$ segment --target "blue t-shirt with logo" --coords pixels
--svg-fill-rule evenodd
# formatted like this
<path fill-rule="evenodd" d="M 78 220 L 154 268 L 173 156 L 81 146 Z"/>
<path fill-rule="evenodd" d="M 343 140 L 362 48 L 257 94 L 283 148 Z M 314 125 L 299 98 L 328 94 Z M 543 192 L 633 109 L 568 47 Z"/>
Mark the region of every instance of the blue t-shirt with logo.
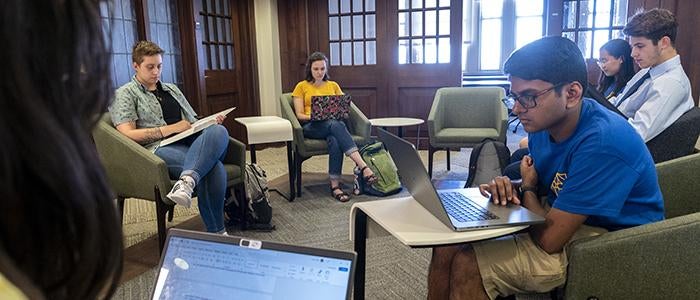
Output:
<path fill-rule="evenodd" d="M 584 98 L 576 130 L 570 137 L 559 143 L 554 142 L 546 130 L 529 134 L 529 147 L 539 179 L 540 188 L 548 188 L 548 203 L 554 208 L 571 213 L 588 216 L 585 224 L 613 230 L 621 229 L 657 221 L 664 218 L 663 200 L 657 180 L 655 165 L 642 139 L 626 120 L 608 110 L 590 99 Z"/>

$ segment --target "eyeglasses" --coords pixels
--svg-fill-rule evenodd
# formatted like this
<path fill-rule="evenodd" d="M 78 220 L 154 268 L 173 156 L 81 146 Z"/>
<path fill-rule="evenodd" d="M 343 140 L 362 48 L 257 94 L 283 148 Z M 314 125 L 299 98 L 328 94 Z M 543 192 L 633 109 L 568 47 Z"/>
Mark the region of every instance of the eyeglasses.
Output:
<path fill-rule="evenodd" d="M 525 109 L 530 109 L 535 108 L 537 104 L 536 99 L 541 96 L 551 91 L 568 83 L 569 82 L 564 82 L 555 85 L 549 88 L 540 91 L 532 95 L 522 95 L 518 96 L 516 95 L 510 94 L 503 100 L 513 103 L 516 101 Z"/>
<path fill-rule="evenodd" d="M 609 61 L 605 58 L 598 58 L 600 59 L 595 59 L 596 63 L 599 65 L 604 65 L 608 63 Z"/>

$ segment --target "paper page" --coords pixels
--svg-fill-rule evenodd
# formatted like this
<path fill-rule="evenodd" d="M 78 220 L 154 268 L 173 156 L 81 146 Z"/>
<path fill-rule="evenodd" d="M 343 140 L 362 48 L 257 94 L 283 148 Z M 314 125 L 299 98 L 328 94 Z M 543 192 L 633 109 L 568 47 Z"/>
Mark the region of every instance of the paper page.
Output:
<path fill-rule="evenodd" d="M 189 129 L 179 133 L 161 141 L 159 146 L 165 146 L 169 144 L 173 143 L 193 134 L 198 132 L 212 125 L 217 124 L 216 119 L 217 115 L 222 115 L 226 116 L 228 114 L 232 111 L 236 109 L 236 107 L 230 108 L 201 119 L 192 124 Z"/>

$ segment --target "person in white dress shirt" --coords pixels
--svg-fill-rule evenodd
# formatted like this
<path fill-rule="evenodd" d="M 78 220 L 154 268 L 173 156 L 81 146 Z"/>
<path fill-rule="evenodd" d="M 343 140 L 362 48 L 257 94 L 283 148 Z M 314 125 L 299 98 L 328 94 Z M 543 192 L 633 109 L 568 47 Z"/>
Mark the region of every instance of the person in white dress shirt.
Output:
<path fill-rule="evenodd" d="M 675 122 L 681 115 L 689 110 L 695 105 L 692 96 L 690 82 L 681 65 L 680 57 L 674 45 L 678 24 L 675 17 L 669 10 L 655 8 L 647 11 L 640 11 L 631 18 L 623 30 L 624 34 L 630 37 L 629 42 L 632 47 L 632 57 L 641 69 L 628 83 L 626 87 L 613 102 L 628 118 L 629 122 L 646 142 L 652 139 Z"/>

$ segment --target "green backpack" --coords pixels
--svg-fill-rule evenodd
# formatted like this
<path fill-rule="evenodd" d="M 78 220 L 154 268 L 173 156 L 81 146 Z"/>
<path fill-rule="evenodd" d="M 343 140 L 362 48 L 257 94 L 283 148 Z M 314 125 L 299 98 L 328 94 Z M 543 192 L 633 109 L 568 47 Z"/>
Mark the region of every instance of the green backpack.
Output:
<path fill-rule="evenodd" d="M 377 181 L 371 185 L 367 184 L 363 179 L 362 174 L 359 173 L 359 169 L 355 171 L 356 177 L 360 183 L 360 189 L 363 193 L 375 196 L 386 196 L 398 193 L 402 188 L 399 179 L 396 167 L 390 155 L 386 150 L 381 142 L 375 142 L 363 146 L 359 151 L 363 159 L 375 174 Z"/>

